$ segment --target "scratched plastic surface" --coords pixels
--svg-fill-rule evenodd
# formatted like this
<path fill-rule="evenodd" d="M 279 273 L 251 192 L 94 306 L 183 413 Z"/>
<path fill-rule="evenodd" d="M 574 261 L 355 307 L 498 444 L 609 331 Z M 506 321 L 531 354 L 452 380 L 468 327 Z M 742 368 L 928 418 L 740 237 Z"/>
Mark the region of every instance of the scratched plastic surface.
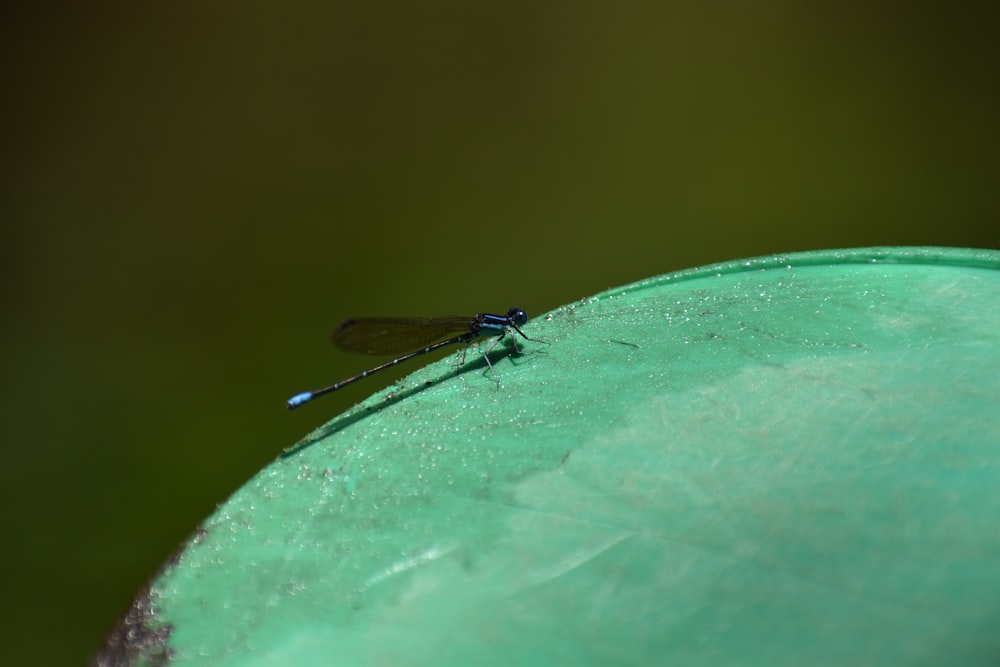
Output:
<path fill-rule="evenodd" d="M 869 248 L 758 258 L 665 275 L 599 294 L 530 320 L 525 332 L 551 345 L 524 344 L 518 358 L 494 350 L 496 384 L 472 349 L 458 372 L 452 358 L 430 365 L 329 422 L 252 479 L 203 523 L 202 530 L 138 602 L 132 644 L 119 645 L 139 664 L 167 651 L 176 665 L 858 665 L 995 664 L 1000 654 L 1000 530 L 1000 252 L 933 248 Z"/>

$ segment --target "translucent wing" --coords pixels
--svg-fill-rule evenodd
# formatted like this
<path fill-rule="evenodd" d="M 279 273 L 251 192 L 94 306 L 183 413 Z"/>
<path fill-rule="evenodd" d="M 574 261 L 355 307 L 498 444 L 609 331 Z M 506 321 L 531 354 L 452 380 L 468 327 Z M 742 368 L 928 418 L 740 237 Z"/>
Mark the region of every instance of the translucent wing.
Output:
<path fill-rule="evenodd" d="M 391 355 L 409 352 L 425 347 L 451 334 L 459 334 L 469 331 L 473 318 L 469 317 L 448 316 L 429 318 L 403 318 L 377 317 L 349 319 L 340 324 L 332 335 L 333 343 L 343 350 L 358 353 L 377 355 Z"/>

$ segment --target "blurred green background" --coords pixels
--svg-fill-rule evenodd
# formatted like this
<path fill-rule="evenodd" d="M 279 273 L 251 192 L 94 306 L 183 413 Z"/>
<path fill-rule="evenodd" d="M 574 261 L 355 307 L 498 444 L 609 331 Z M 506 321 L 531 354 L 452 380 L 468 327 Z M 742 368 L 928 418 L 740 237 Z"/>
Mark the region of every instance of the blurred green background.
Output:
<path fill-rule="evenodd" d="M 865 245 L 1000 246 L 1000 45 L 987 4 L 937 3 L 187 3 L 92 2 L 8 8 L 2 31 L 2 340 L 2 517 L 3 664 L 78 664 L 92 652 L 141 585 L 214 507 L 294 440 L 392 379 L 382 376 L 288 414 L 282 404 L 291 394 L 326 384 L 371 364 L 333 349 L 327 334 L 344 317 L 369 314 L 470 314 L 518 305 L 535 314 L 609 287 L 707 262 L 786 251 Z"/>

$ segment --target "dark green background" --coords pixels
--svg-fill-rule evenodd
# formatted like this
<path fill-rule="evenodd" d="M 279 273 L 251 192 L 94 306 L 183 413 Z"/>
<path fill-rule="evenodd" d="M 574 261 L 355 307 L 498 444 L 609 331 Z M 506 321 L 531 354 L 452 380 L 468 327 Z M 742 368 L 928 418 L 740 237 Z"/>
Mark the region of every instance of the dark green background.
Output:
<path fill-rule="evenodd" d="M 143 582 L 212 509 L 288 444 L 391 379 L 380 377 L 290 414 L 282 408 L 287 396 L 365 368 L 369 361 L 340 355 L 327 336 L 339 319 L 358 314 L 464 314 L 519 305 L 536 314 L 608 287 L 701 263 L 784 251 L 864 245 L 1000 246 L 999 49 L 993 18 L 975 5 L 928 3 L 310 3 L 100 3 L 7 9 L 2 31 L 2 329 L 2 568 L 4 664 L 77 664 L 91 652 Z"/>

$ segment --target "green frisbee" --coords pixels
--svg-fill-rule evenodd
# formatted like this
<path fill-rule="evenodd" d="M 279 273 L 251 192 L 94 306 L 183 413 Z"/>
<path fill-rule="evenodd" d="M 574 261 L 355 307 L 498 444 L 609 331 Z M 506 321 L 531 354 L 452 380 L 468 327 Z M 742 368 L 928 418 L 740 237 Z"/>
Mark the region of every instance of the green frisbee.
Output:
<path fill-rule="evenodd" d="M 492 371 L 474 345 L 458 367 L 455 356 L 427 366 L 335 418 L 276 459 L 223 504 L 141 594 L 94 664 L 249 665 L 504 665 L 993 665 L 1000 655 L 1000 251 L 934 248 L 866 248 L 781 255 L 702 267 L 620 287 L 535 317 L 521 328 L 548 344 L 519 340 L 519 355 L 504 341 L 491 351 Z M 322 399 L 302 410 L 324 410 Z"/>

